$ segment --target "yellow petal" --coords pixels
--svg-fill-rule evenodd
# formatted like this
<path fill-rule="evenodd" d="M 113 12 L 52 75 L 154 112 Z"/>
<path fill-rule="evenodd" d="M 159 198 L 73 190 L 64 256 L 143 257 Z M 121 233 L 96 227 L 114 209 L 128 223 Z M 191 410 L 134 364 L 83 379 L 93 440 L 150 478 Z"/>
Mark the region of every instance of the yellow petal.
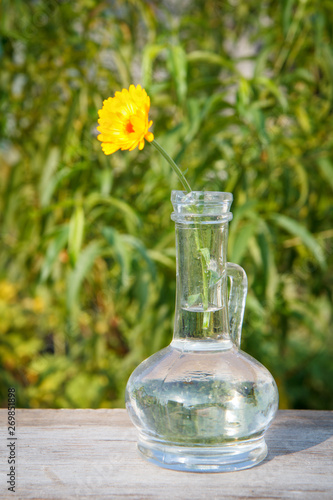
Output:
<path fill-rule="evenodd" d="M 148 142 L 152 142 L 154 140 L 154 136 L 152 132 L 148 132 L 145 134 L 145 138 Z"/>
<path fill-rule="evenodd" d="M 106 143 L 102 143 L 102 148 L 103 152 L 107 155 L 113 154 L 115 152 L 119 149 L 119 146 L 113 145 L 115 144 Z"/>

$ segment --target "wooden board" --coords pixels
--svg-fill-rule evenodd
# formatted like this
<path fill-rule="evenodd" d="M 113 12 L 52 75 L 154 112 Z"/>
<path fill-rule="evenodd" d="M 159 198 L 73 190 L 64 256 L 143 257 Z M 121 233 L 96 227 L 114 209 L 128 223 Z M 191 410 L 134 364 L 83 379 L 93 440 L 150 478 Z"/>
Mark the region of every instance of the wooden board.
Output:
<path fill-rule="evenodd" d="M 136 450 L 136 432 L 124 409 L 108 410 L 33 410 L 23 409 L 17 410 L 16 419 L 17 427 L 16 440 L 17 464 L 16 493 L 8 492 L 6 482 L 8 470 L 6 445 L 8 436 L 7 425 L 7 410 L 1 409 L 0 414 L 0 498 L 45 499 L 199 499 L 269 499 L 273 498 L 304 499 L 333 499 L 333 412 L 305 411 L 280 411 L 267 434 L 268 456 L 262 464 L 251 469 L 229 473 L 186 473 L 162 469 L 141 459 Z"/>

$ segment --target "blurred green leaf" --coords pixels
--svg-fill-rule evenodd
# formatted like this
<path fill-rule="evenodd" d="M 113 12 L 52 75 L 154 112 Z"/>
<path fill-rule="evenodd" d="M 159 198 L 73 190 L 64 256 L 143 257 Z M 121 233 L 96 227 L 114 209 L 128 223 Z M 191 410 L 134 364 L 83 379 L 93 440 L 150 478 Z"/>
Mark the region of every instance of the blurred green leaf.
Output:
<path fill-rule="evenodd" d="M 140 224 L 140 220 L 134 208 L 124 201 L 110 196 L 106 197 L 102 196 L 98 193 L 91 193 L 86 199 L 86 205 L 88 210 L 90 210 L 94 207 L 98 205 L 104 205 L 113 207 L 116 211 L 116 213 L 119 212 L 124 216 L 124 220 L 125 224 L 130 232 L 134 231 Z"/>
<path fill-rule="evenodd" d="M 70 260 L 72 265 L 75 266 L 82 246 L 84 229 L 85 220 L 83 208 L 81 206 L 77 206 L 69 222 L 68 245 L 68 249 Z"/>
<path fill-rule="evenodd" d="M 245 225 L 238 229 L 233 245 L 231 255 L 231 261 L 237 263 L 241 263 L 244 256 L 247 250 L 248 245 L 251 238 L 257 231 L 257 224 L 250 223 Z"/>
<path fill-rule="evenodd" d="M 275 262 L 273 249 L 271 244 L 266 234 L 264 232 L 257 235 L 258 244 L 261 252 L 265 294 L 266 301 L 268 308 L 274 308 L 276 292 L 277 292 L 278 280 L 278 274 Z"/>
<path fill-rule="evenodd" d="M 158 44 L 156 45 L 146 45 L 143 52 L 142 59 L 142 72 L 143 86 L 148 92 L 152 83 L 153 73 L 153 64 L 158 55 L 166 48 L 166 44 Z"/>
<path fill-rule="evenodd" d="M 298 122 L 302 129 L 305 133 L 310 134 L 311 132 L 311 126 L 310 122 L 309 117 L 305 109 L 301 106 L 298 106 L 295 111 Z"/>
<path fill-rule="evenodd" d="M 67 283 L 67 306 L 70 311 L 73 311 L 78 302 L 78 298 L 80 291 L 80 287 L 85 278 L 86 278 L 96 259 L 98 257 L 103 253 L 104 247 L 100 241 L 95 241 L 88 244 L 81 252 L 77 259 L 76 264 L 73 270 L 69 273 Z"/>
<path fill-rule="evenodd" d="M 123 235 L 122 237 L 123 241 L 130 245 L 131 246 L 138 251 L 139 255 L 143 258 L 147 265 L 148 269 L 151 274 L 153 279 L 157 278 L 156 277 L 156 268 L 154 263 L 150 257 L 146 249 L 143 244 L 139 239 L 134 237 L 130 235 Z"/>
<path fill-rule="evenodd" d="M 105 237 L 110 246 L 110 251 L 114 256 L 120 267 L 121 271 L 121 275 L 120 284 L 125 287 L 128 285 L 130 272 L 130 255 L 122 235 L 118 231 L 111 227 L 104 227 L 102 231 L 103 236 Z"/>
<path fill-rule="evenodd" d="M 292 16 L 293 12 L 293 8 L 295 3 L 295 0 L 283 0 L 282 3 L 282 15 L 283 31 L 285 36 L 286 36 L 291 23 Z"/>
<path fill-rule="evenodd" d="M 228 69 L 235 70 L 234 64 L 230 61 L 220 55 L 209 51 L 199 50 L 197 51 L 193 51 L 187 55 L 187 59 L 189 63 L 193 63 L 195 64 L 199 62 L 203 62 L 207 64 L 211 64 L 221 66 Z"/>
<path fill-rule="evenodd" d="M 171 45 L 169 49 L 169 54 L 168 61 L 170 72 L 173 76 L 175 81 L 177 97 L 180 103 L 184 103 L 186 97 L 187 91 L 187 59 L 186 54 L 183 48 L 179 45 Z"/>
<path fill-rule="evenodd" d="M 318 158 L 318 164 L 321 174 L 325 180 L 331 187 L 333 190 L 333 163 L 327 158 Z"/>
<path fill-rule="evenodd" d="M 59 163 L 60 156 L 60 152 L 58 147 L 51 147 L 48 155 L 42 169 L 42 174 L 40 182 L 40 196 L 42 208 L 43 207 L 47 206 L 50 201 L 54 188 L 54 173 Z"/>
<path fill-rule="evenodd" d="M 280 104 L 283 110 L 287 110 L 288 104 L 287 100 L 282 91 L 275 83 L 275 82 L 268 78 L 261 76 L 254 79 L 254 83 L 257 83 L 262 85 L 265 87 L 276 97 Z"/>
<path fill-rule="evenodd" d="M 41 271 L 41 276 L 40 278 L 41 282 L 46 281 L 50 275 L 53 267 L 58 257 L 60 252 L 65 246 L 68 240 L 69 229 L 68 225 L 64 225 L 57 230 L 54 237 L 51 241 L 48 246 L 43 264 Z"/>
<path fill-rule="evenodd" d="M 284 230 L 285 230 L 294 236 L 299 237 L 302 244 L 304 244 L 310 251 L 321 267 L 325 270 L 326 264 L 324 253 L 320 245 L 308 230 L 298 222 L 292 219 L 287 216 L 280 214 L 273 214 L 269 217 Z"/>
<path fill-rule="evenodd" d="M 173 270 L 175 270 L 175 261 L 166 255 L 162 252 L 157 250 L 149 250 L 148 253 L 149 257 L 153 260 Z"/>

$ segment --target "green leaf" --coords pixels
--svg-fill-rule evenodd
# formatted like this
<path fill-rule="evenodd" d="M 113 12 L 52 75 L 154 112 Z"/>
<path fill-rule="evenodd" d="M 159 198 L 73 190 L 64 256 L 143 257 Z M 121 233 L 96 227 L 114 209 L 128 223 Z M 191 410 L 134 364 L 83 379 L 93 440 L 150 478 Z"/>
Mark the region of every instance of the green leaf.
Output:
<path fill-rule="evenodd" d="M 320 171 L 324 179 L 330 186 L 333 190 L 333 166 L 331 161 L 327 158 L 319 158 L 317 161 Z"/>
<path fill-rule="evenodd" d="M 231 256 L 233 262 L 237 263 L 241 263 L 244 256 L 247 250 L 250 238 L 256 233 L 258 225 L 255 223 L 251 223 L 249 224 L 245 224 L 240 228 L 238 230 L 233 244 Z"/>
<path fill-rule="evenodd" d="M 270 243 L 266 234 L 260 233 L 257 238 L 259 247 L 261 254 L 263 267 L 264 285 L 266 300 L 268 308 L 272 308 L 274 305 L 275 296 L 278 283 L 278 275 L 274 258 L 274 254 L 273 249 Z"/>
<path fill-rule="evenodd" d="M 263 85 L 268 90 L 276 97 L 280 104 L 284 111 L 288 108 L 288 102 L 285 96 L 282 91 L 277 85 L 274 81 L 266 77 L 260 76 L 255 79 L 254 82 Z"/>
<path fill-rule="evenodd" d="M 187 301 L 187 305 L 191 307 L 192 306 L 200 301 L 201 301 L 201 293 L 197 293 L 199 294 L 194 294 L 189 296 Z"/>
<path fill-rule="evenodd" d="M 286 36 L 290 26 L 292 18 L 292 14 L 293 6 L 295 2 L 295 0 L 282 0 L 282 20 L 283 32 L 285 36 Z"/>
<path fill-rule="evenodd" d="M 208 267 L 209 264 L 211 259 L 210 252 L 208 248 L 201 248 L 199 251 L 204 258 L 205 262 Z"/>
<path fill-rule="evenodd" d="M 210 271 L 210 279 L 209 286 L 212 287 L 216 285 L 221 279 L 223 275 L 221 273 L 221 275 L 215 271 Z"/>
<path fill-rule="evenodd" d="M 101 188 L 100 186 L 101 194 L 104 197 L 109 196 L 110 192 L 111 192 L 113 180 L 113 172 L 109 169 L 103 169 L 100 175 L 100 180 Z"/>
<path fill-rule="evenodd" d="M 177 97 L 179 102 L 183 103 L 185 100 L 187 92 L 187 59 L 186 54 L 184 50 L 179 44 L 175 46 L 171 46 L 170 48 L 168 61 L 170 72 L 174 79 L 175 80 Z"/>
<path fill-rule="evenodd" d="M 77 206 L 70 220 L 69 226 L 68 245 L 68 250 L 71 264 L 74 266 L 77 260 L 82 244 L 83 239 L 84 225 L 85 221 L 83 208 L 81 206 Z"/>
<path fill-rule="evenodd" d="M 53 192 L 54 186 L 54 173 L 59 163 L 60 157 L 60 151 L 58 147 L 51 147 L 44 165 L 42 165 L 42 174 L 39 186 L 41 207 L 44 207 L 48 205 L 50 201 Z"/>
<path fill-rule="evenodd" d="M 306 134 L 310 134 L 312 129 L 310 121 L 309 116 L 305 108 L 301 105 L 296 107 L 295 112 L 296 117 L 299 124 L 301 128 Z"/>
<path fill-rule="evenodd" d="M 72 93 L 72 97 L 71 102 L 67 107 L 68 111 L 65 121 L 62 125 L 61 129 L 60 138 L 60 149 L 61 155 L 65 150 L 69 141 L 69 136 L 74 134 L 74 130 L 73 123 L 75 120 L 77 107 L 79 99 L 79 91 L 75 89 Z"/>
<path fill-rule="evenodd" d="M 123 241 L 127 243 L 137 250 L 138 252 L 145 261 L 151 274 L 153 279 L 157 278 L 156 277 L 156 268 L 154 263 L 150 257 L 147 251 L 147 250 L 141 241 L 133 236 L 129 235 L 123 235 L 122 237 Z"/>
<path fill-rule="evenodd" d="M 104 252 L 104 245 L 99 241 L 94 241 L 87 245 L 81 252 L 78 258 L 74 269 L 69 273 L 67 283 L 67 307 L 73 314 L 75 306 L 77 306 L 80 287 L 85 278 L 86 278 L 96 259 L 98 257 Z"/>
<path fill-rule="evenodd" d="M 324 253 L 320 245 L 309 231 L 303 226 L 300 223 L 289 217 L 281 214 L 272 214 L 269 218 L 273 220 L 276 224 L 294 236 L 300 238 L 301 242 L 307 247 L 319 264 L 322 269 L 326 269 L 326 263 Z"/>
<path fill-rule="evenodd" d="M 143 86 L 148 92 L 151 85 L 153 72 L 153 63 L 157 56 L 165 49 L 166 45 L 162 44 L 151 45 L 147 44 L 143 50 L 142 61 L 142 72 Z"/>
<path fill-rule="evenodd" d="M 140 219 L 133 208 L 127 203 L 120 199 L 113 197 L 109 196 L 105 197 L 98 193 L 94 192 L 86 199 L 86 206 L 89 211 L 96 205 L 107 205 L 111 206 L 116 209 L 116 212 L 120 212 L 124 217 L 124 221 L 129 232 L 135 231 L 141 223 Z"/>
<path fill-rule="evenodd" d="M 240 78 L 237 94 L 237 101 L 239 112 L 243 114 L 244 113 L 244 109 L 242 108 L 246 108 L 249 106 L 251 98 L 252 92 L 252 90 L 248 80 L 244 78 Z"/>
<path fill-rule="evenodd" d="M 235 72 L 235 67 L 233 63 L 229 60 L 223 57 L 218 54 L 208 51 L 191 51 L 187 56 L 188 62 L 195 64 L 199 62 L 203 62 L 207 64 L 211 64 L 221 66 L 221 67 L 230 69 Z"/>
<path fill-rule="evenodd" d="M 45 257 L 41 271 L 41 275 L 40 279 L 42 283 L 48 278 L 52 270 L 52 268 L 57 259 L 60 252 L 65 246 L 68 240 L 69 229 L 68 225 L 64 225 L 58 229 L 55 236 L 50 243 L 47 249 Z"/>
<path fill-rule="evenodd" d="M 175 269 L 175 261 L 166 255 L 162 251 L 156 250 L 150 250 L 147 252 L 150 258 L 159 263 L 174 271 Z"/>
<path fill-rule="evenodd" d="M 300 207 L 304 206 L 308 197 L 309 191 L 309 187 L 308 176 L 306 170 L 302 164 L 296 160 L 297 161 L 292 161 L 290 162 L 292 167 L 294 168 L 296 173 L 298 177 L 300 188 L 300 194 L 299 198 L 297 202 L 297 206 Z"/>
<path fill-rule="evenodd" d="M 121 270 L 120 280 L 119 285 L 126 287 L 129 281 L 130 267 L 130 256 L 126 245 L 122 235 L 114 228 L 110 227 L 105 227 L 101 230 L 104 237 L 105 237 L 111 248 L 110 249 L 111 253 L 113 254 L 116 261 L 119 265 Z"/>
<path fill-rule="evenodd" d="M 261 318 L 265 316 L 265 309 L 257 298 L 253 293 L 249 293 L 247 296 L 246 301 L 246 308 L 254 313 Z"/>

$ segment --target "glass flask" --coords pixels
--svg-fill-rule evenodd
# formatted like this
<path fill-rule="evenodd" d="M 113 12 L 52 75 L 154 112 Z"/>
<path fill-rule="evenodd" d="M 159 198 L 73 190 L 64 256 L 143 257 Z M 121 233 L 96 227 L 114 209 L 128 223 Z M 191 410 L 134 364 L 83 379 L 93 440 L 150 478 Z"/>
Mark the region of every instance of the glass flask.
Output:
<path fill-rule="evenodd" d="M 230 210 L 233 194 L 220 192 L 193 192 L 173 191 L 171 199 L 174 209 L 171 218 L 175 222 L 177 269 L 176 305 L 173 340 L 170 345 L 143 361 L 130 376 L 126 390 L 126 407 L 132 421 L 139 431 L 138 449 L 144 458 L 162 467 L 184 471 L 211 472 L 240 470 L 251 467 L 261 462 L 268 455 L 264 434 L 274 418 L 278 405 L 278 393 L 275 381 L 267 369 L 252 357 L 240 350 L 241 333 L 247 290 L 247 276 L 241 267 L 226 260 L 228 233 L 228 224 L 232 217 Z M 228 280 L 230 280 L 230 288 L 228 296 Z"/>

